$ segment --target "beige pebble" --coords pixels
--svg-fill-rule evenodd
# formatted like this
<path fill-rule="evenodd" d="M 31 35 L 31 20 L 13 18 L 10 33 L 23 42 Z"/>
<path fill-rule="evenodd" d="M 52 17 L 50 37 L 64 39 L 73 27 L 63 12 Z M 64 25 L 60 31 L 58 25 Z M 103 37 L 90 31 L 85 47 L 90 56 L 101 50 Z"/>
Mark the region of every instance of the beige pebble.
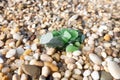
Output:
<path fill-rule="evenodd" d="M 61 78 L 61 74 L 59 72 L 55 72 L 51 75 L 55 78 L 61 79 L 59 78 Z"/>
<path fill-rule="evenodd" d="M 110 35 L 108 34 L 107 33 L 104 37 L 105 42 L 106 41 L 110 41 Z"/>
<path fill-rule="evenodd" d="M 71 63 L 75 63 L 75 59 L 68 57 L 65 58 L 65 63 L 67 64 Z"/>
<path fill-rule="evenodd" d="M 0 40 L 0 47 L 3 47 L 4 43 L 4 42 Z"/>
<path fill-rule="evenodd" d="M 2 80 L 2 78 L 4 75 L 4 74 L 0 72 L 0 80 Z"/>
<path fill-rule="evenodd" d="M 49 67 L 51 70 L 52 71 L 58 71 L 58 67 L 50 62 L 44 62 L 44 65 Z"/>
<path fill-rule="evenodd" d="M 67 78 L 69 78 L 72 74 L 71 70 L 66 70 L 65 73 L 64 77 L 65 76 Z"/>
<path fill-rule="evenodd" d="M 46 77 L 48 77 L 49 73 L 50 75 L 50 71 L 49 67 L 45 66 L 43 66 L 42 69 L 42 75 Z"/>
<path fill-rule="evenodd" d="M 47 48 L 47 54 L 49 55 L 53 55 L 55 51 L 55 48 Z"/>
<path fill-rule="evenodd" d="M 56 60 L 56 61 L 60 61 L 60 54 L 58 53 L 54 53 L 56 54 L 52 55 L 52 58 Z"/>
<path fill-rule="evenodd" d="M 4 65 L 0 63 L 0 72 L 2 70 L 3 66 Z"/>
<path fill-rule="evenodd" d="M 16 74 L 15 73 L 12 77 L 12 80 L 20 80 L 20 76 Z"/>
<path fill-rule="evenodd" d="M 35 65 L 40 67 L 43 66 L 43 62 L 35 60 L 36 59 L 32 59 L 29 64 L 31 65 Z"/>
<path fill-rule="evenodd" d="M 28 76 L 26 74 L 22 74 L 21 77 L 21 79 L 19 80 L 28 80 Z"/>
<path fill-rule="evenodd" d="M 5 74 L 2 78 L 2 80 L 9 80 L 9 77 L 6 75 Z"/>
<path fill-rule="evenodd" d="M 19 74 L 17 75 L 22 75 L 23 71 L 21 67 L 19 67 L 17 73 Z"/>
<path fill-rule="evenodd" d="M 52 62 L 53 60 L 49 55 L 45 54 L 41 54 L 40 59 L 43 61 L 47 61 L 45 62 L 49 61 L 47 62 Z"/>
<path fill-rule="evenodd" d="M 82 80 L 83 79 L 82 76 L 75 74 L 73 74 L 72 77 L 77 80 Z"/>
<path fill-rule="evenodd" d="M 67 63 L 67 68 L 70 70 L 72 70 L 76 68 L 76 65 L 71 63 L 69 63 L 68 65 Z"/>
<path fill-rule="evenodd" d="M 10 68 L 8 67 L 3 67 L 2 70 L 3 73 L 9 73 L 10 72 Z"/>

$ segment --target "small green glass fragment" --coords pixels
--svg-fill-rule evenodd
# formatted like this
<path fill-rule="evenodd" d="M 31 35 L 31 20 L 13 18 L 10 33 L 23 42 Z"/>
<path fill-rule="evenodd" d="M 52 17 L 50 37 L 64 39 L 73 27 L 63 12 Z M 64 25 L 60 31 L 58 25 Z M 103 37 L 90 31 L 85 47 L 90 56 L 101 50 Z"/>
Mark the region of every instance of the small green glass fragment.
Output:
<path fill-rule="evenodd" d="M 73 52 L 79 49 L 78 48 L 78 47 L 75 46 L 70 44 L 70 46 L 69 44 L 66 48 L 66 52 Z"/>

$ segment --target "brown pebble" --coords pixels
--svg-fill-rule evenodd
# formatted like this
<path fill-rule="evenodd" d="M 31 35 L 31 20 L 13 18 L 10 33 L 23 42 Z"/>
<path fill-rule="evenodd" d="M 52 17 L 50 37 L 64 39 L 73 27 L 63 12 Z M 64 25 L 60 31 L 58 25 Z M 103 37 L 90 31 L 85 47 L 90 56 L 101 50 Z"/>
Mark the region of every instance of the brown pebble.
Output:
<path fill-rule="evenodd" d="M 32 50 L 30 49 L 29 49 L 25 50 L 26 51 L 22 54 L 25 55 L 30 55 Z"/>
<path fill-rule="evenodd" d="M 20 45 L 22 41 L 20 40 L 19 39 L 16 43 L 16 47 L 20 46 Z"/>
<path fill-rule="evenodd" d="M 2 80 L 9 80 L 9 77 L 6 75 L 5 74 L 2 78 Z"/>
<path fill-rule="evenodd" d="M 56 54 L 52 55 L 52 58 L 56 60 L 57 61 L 61 60 L 60 59 L 60 54 L 58 53 L 54 53 Z"/>
<path fill-rule="evenodd" d="M 109 56 L 112 55 L 113 52 L 111 48 L 107 48 L 109 49 L 105 49 L 105 51 Z"/>
<path fill-rule="evenodd" d="M 58 67 L 52 63 L 50 62 L 44 62 L 44 65 L 49 67 L 51 70 L 52 71 L 58 71 Z"/>
<path fill-rule="evenodd" d="M 2 78 L 4 75 L 4 74 L 0 72 L 0 80 L 2 80 Z"/>
<path fill-rule="evenodd" d="M 2 70 L 3 66 L 3 64 L 0 64 L 0 72 Z"/>
<path fill-rule="evenodd" d="M 22 65 L 22 70 L 27 74 L 35 78 L 39 77 L 40 73 L 40 68 L 34 65 Z"/>

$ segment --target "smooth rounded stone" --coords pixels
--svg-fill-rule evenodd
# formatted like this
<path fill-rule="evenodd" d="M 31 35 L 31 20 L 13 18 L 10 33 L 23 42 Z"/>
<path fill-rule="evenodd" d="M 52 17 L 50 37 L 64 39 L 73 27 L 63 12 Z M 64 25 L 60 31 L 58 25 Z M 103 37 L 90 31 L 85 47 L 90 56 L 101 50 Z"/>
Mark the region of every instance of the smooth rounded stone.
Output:
<path fill-rule="evenodd" d="M 17 67 L 23 66 L 21 65 L 25 63 L 25 62 L 26 61 L 22 60 L 17 59 L 14 61 Z"/>
<path fill-rule="evenodd" d="M 113 80 L 113 78 L 110 73 L 109 73 L 105 71 L 101 71 L 101 75 L 100 80 Z"/>
<path fill-rule="evenodd" d="M 45 62 L 52 62 L 53 60 L 49 55 L 45 54 L 41 54 L 40 59 Z"/>
<path fill-rule="evenodd" d="M 40 75 L 39 80 L 47 80 L 45 79 L 47 78 L 42 75 Z"/>
<path fill-rule="evenodd" d="M 1 71 L 3 73 L 9 73 L 10 72 L 10 68 L 8 67 L 3 67 Z"/>
<path fill-rule="evenodd" d="M 84 75 L 83 80 L 89 80 L 87 76 L 85 76 Z"/>
<path fill-rule="evenodd" d="M 94 52 L 98 54 L 102 52 L 102 48 L 100 47 L 97 47 L 97 49 L 96 47 L 94 51 L 96 51 Z"/>
<path fill-rule="evenodd" d="M 0 55 L 0 63 L 4 63 L 4 61 L 2 57 Z"/>
<path fill-rule="evenodd" d="M 41 69 L 40 71 L 40 68 L 34 65 L 22 65 L 22 70 L 27 74 L 35 78 L 39 77 L 40 73 Z"/>
<path fill-rule="evenodd" d="M 49 73 L 50 75 L 50 70 L 47 66 L 43 66 L 42 69 L 42 74 L 43 76 L 48 77 Z"/>
<path fill-rule="evenodd" d="M 69 80 L 69 79 L 65 77 L 60 80 Z"/>
<path fill-rule="evenodd" d="M 43 66 L 43 62 L 35 60 L 36 59 L 32 59 L 29 63 L 31 65 L 35 65 L 40 67 Z"/>
<path fill-rule="evenodd" d="M 23 40 L 18 40 L 15 45 L 17 47 L 21 45 L 22 41 Z"/>
<path fill-rule="evenodd" d="M 33 57 L 37 60 L 38 60 L 40 55 L 38 54 L 40 53 L 37 53 L 33 54 Z"/>
<path fill-rule="evenodd" d="M 73 78 L 76 80 L 82 80 L 83 79 L 82 76 L 75 74 L 73 74 L 72 77 Z"/>
<path fill-rule="evenodd" d="M 84 78 L 85 77 L 90 75 L 91 73 L 91 71 L 89 70 L 85 70 L 83 73 Z"/>
<path fill-rule="evenodd" d="M 81 73 L 80 69 L 75 69 L 73 70 L 74 74 L 80 75 L 82 72 Z"/>
<path fill-rule="evenodd" d="M 89 56 L 90 60 L 95 64 L 100 65 L 102 62 L 101 58 L 97 55 L 92 53 L 90 53 Z"/>
<path fill-rule="evenodd" d="M 110 41 L 111 38 L 109 34 L 106 34 L 104 37 L 105 42 L 106 41 Z"/>
<path fill-rule="evenodd" d="M 120 63 L 120 59 L 118 58 L 113 58 L 113 62 L 114 61 L 118 63 Z"/>
<path fill-rule="evenodd" d="M 120 79 L 120 66 L 114 61 L 108 61 L 107 63 L 108 69 L 111 75 L 116 79 Z"/>
<path fill-rule="evenodd" d="M 79 62 L 74 63 L 76 64 L 78 69 L 83 69 L 82 64 Z"/>
<path fill-rule="evenodd" d="M 100 77 L 98 71 L 94 71 L 91 73 L 91 77 L 95 80 L 99 80 Z"/>
<path fill-rule="evenodd" d="M 95 64 L 94 66 L 93 64 L 93 69 L 98 71 L 99 70 L 102 68 L 100 66 Z M 102 64 L 102 63 L 101 62 L 101 64 Z"/>
<path fill-rule="evenodd" d="M 53 78 L 57 78 L 60 79 L 61 78 L 61 74 L 59 72 L 55 72 L 52 74 Z"/>
<path fill-rule="evenodd" d="M 16 53 L 16 49 L 10 49 L 6 54 L 6 58 L 10 58 L 14 56 Z"/>
<path fill-rule="evenodd" d="M 46 48 L 48 56 L 49 55 L 53 55 L 55 51 L 55 48 Z"/>
<path fill-rule="evenodd" d="M 60 54 L 58 53 L 54 53 L 56 54 L 52 55 L 52 58 L 56 60 L 56 61 L 60 61 Z"/>
<path fill-rule="evenodd" d="M 75 59 L 68 57 L 65 58 L 65 63 L 67 64 L 71 63 L 75 63 Z"/>
<path fill-rule="evenodd" d="M 18 47 L 16 50 L 16 51 L 18 55 L 19 56 L 23 54 L 24 53 L 24 49 L 22 47 Z"/>
<path fill-rule="evenodd" d="M 111 47 L 111 43 L 107 42 L 103 43 L 103 46 L 106 48 L 110 48 Z"/>
<path fill-rule="evenodd" d="M 26 61 L 29 61 L 33 59 L 33 56 L 25 55 L 24 58 Z"/>
<path fill-rule="evenodd" d="M 26 74 L 22 74 L 20 80 L 28 80 L 28 76 Z"/>
<path fill-rule="evenodd" d="M 76 68 L 76 65 L 71 63 L 69 63 L 68 65 L 67 63 L 67 68 L 70 70 L 72 70 Z"/>
<path fill-rule="evenodd" d="M 9 76 L 8 75 L 4 75 L 2 78 L 2 80 L 9 80 Z"/>
<path fill-rule="evenodd" d="M 12 80 L 20 80 L 20 76 L 16 74 L 15 73 L 12 77 Z"/>
<path fill-rule="evenodd" d="M 20 40 L 22 38 L 20 34 L 16 33 L 13 34 L 13 39 Z"/>
<path fill-rule="evenodd" d="M 74 51 L 73 54 L 72 52 L 73 56 L 80 56 L 81 55 L 81 51 L 77 50 L 78 51 Z"/>
<path fill-rule="evenodd" d="M 58 67 L 54 64 L 50 62 L 44 62 L 44 65 L 49 67 L 51 70 L 51 71 L 55 72 L 53 71 L 58 71 Z"/>
<path fill-rule="evenodd" d="M 65 73 L 65 77 L 68 78 L 72 75 L 72 74 L 71 70 L 66 70 Z"/>
<path fill-rule="evenodd" d="M 3 47 L 4 43 L 4 42 L 0 40 L 0 47 Z"/>
<path fill-rule="evenodd" d="M 33 51 L 37 50 L 37 44 L 32 44 L 31 47 L 32 52 Z"/>
<path fill-rule="evenodd" d="M 18 75 L 22 75 L 23 72 L 22 67 L 19 67 L 17 71 L 17 73 Z"/>
<path fill-rule="evenodd" d="M 106 52 L 101 52 L 101 56 L 104 58 L 108 57 L 107 56 Z"/>

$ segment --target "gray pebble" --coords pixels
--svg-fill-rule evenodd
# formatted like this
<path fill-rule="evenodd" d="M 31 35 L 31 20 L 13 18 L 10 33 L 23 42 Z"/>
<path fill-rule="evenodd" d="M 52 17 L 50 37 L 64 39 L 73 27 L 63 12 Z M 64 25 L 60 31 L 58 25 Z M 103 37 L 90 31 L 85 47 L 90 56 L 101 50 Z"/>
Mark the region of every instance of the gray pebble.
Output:
<path fill-rule="evenodd" d="M 113 78 L 110 73 L 109 73 L 105 71 L 101 71 L 101 75 L 100 80 L 113 80 Z"/>

